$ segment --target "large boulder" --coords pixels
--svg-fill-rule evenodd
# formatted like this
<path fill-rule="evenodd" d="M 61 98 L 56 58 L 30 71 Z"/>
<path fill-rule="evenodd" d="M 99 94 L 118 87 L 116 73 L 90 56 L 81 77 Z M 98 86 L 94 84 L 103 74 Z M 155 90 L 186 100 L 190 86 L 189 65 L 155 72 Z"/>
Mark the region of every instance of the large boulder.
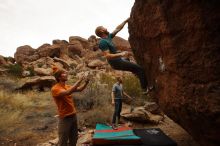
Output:
<path fill-rule="evenodd" d="M 60 49 L 61 49 L 60 45 L 55 44 L 53 45 L 48 44 L 44 44 L 40 46 L 37 50 L 38 51 L 38 55 L 42 58 L 43 57 L 60 57 Z"/>
<path fill-rule="evenodd" d="M 128 108 L 128 107 L 123 110 L 121 114 L 122 117 L 131 121 L 134 121 L 144 123 L 149 123 L 160 124 L 158 123 L 164 119 L 164 116 L 159 114 L 154 114 L 147 110 L 145 106 L 144 108 L 143 106 L 141 107 L 134 107 L 136 108 L 132 107 Z"/>
<path fill-rule="evenodd" d="M 77 36 L 70 36 L 69 39 L 68 52 L 69 50 L 69 56 L 72 57 L 75 55 L 79 55 L 78 56 L 82 57 L 82 54 L 86 53 L 87 52 L 85 51 L 90 49 L 90 43 L 88 42 L 89 41 L 81 37 Z"/>
<path fill-rule="evenodd" d="M 96 60 L 90 60 L 87 65 L 88 67 L 93 69 L 96 68 L 100 68 L 104 65 L 106 64 L 106 63 L 98 59 L 94 59 Z"/>
<path fill-rule="evenodd" d="M 52 74 L 52 68 L 45 68 L 47 69 L 43 68 L 34 68 L 34 73 L 35 71 L 36 75 L 43 76 L 48 76 Z"/>
<path fill-rule="evenodd" d="M 98 42 L 98 40 L 95 35 L 91 35 L 88 39 L 88 41 L 90 46 L 90 50 L 91 50 L 95 51 L 99 49 Z"/>
<path fill-rule="evenodd" d="M 120 37 L 116 36 L 113 38 L 113 43 L 114 43 L 118 50 L 125 51 L 131 51 L 131 47 L 128 41 L 129 40 L 126 40 Z"/>
<path fill-rule="evenodd" d="M 54 59 L 54 61 L 61 63 L 63 65 L 64 69 L 68 70 L 70 68 L 70 64 L 66 61 L 62 59 L 56 57 L 52 59 Z"/>
<path fill-rule="evenodd" d="M 82 44 L 78 41 L 73 44 L 69 44 L 68 47 L 68 48 L 69 55 L 72 59 L 75 55 L 82 56 L 82 52 L 83 48 Z"/>
<path fill-rule="evenodd" d="M 53 46 L 58 46 L 60 48 L 59 51 L 59 56 L 55 56 L 60 58 L 63 59 L 68 59 L 69 58 L 68 45 L 69 43 L 65 40 L 60 40 L 59 39 L 51 41 L 53 42 Z"/>
<path fill-rule="evenodd" d="M 186 1 L 176 0 L 163 1 L 155 0 L 136 0 L 132 9 L 128 26 L 130 35 L 129 40 L 137 61 L 141 64 L 145 71 L 150 84 L 155 85 L 155 89 L 152 95 L 156 97 L 160 105 L 166 114 L 188 131 L 202 146 L 217 146 L 220 142 L 220 48 L 220 37 L 219 33 L 220 27 L 220 3 L 218 0 L 204 1 L 194 1 L 190 0 Z"/>
<path fill-rule="evenodd" d="M 80 42 L 80 43 L 84 49 L 89 49 L 90 47 L 90 45 L 87 39 L 77 36 L 70 36 L 69 39 L 69 44 L 75 44 L 76 42 Z"/>
<path fill-rule="evenodd" d="M 41 58 L 35 61 L 29 63 L 23 68 L 26 69 L 31 67 L 34 68 L 45 68 L 45 69 L 49 67 L 50 67 L 55 63 L 53 58 L 49 57 L 41 57 Z"/>
<path fill-rule="evenodd" d="M 21 64 L 25 62 L 30 62 L 35 60 L 39 58 L 37 58 L 33 57 L 33 56 L 36 51 L 36 50 L 31 47 L 32 46 L 26 45 L 24 46 L 22 46 L 18 47 L 14 55 L 15 61 L 19 64 Z"/>
<path fill-rule="evenodd" d="M 21 86 L 16 89 L 18 90 L 22 90 L 22 91 L 35 89 L 40 91 L 44 91 L 45 89 L 53 87 L 51 86 L 56 83 L 55 77 L 53 76 L 45 76 L 41 77 L 35 76 L 37 77 L 32 77 L 26 80 Z"/>

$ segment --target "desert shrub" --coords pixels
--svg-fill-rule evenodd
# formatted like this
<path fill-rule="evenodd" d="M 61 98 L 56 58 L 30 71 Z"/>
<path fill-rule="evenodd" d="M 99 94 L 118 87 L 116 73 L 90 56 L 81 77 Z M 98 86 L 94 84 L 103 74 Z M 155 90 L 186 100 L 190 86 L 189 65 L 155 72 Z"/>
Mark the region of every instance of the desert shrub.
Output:
<path fill-rule="evenodd" d="M 8 73 L 9 73 L 15 76 L 21 77 L 22 75 L 22 70 L 23 72 L 22 67 L 22 66 L 18 64 L 11 64 L 13 65 L 9 65 L 8 68 Z"/>
<path fill-rule="evenodd" d="M 88 85 L 88 87 L 81 93 L 77 93 L 72 96 L 75 96 L 75 99 L 74 99 L 77 105 L 77 108 L 81 110 L 90 109 L 99 107 L 103 106 L 109 102 L 111 98 L 111 89 L 110 91 L 107 87 L 106 89 L 106 84 L 104 87 L 103 85 L 96 82 L 93 82 Z"/>
<path fill-rule="evenodd" d="M 124 91 L 130 95 L 131 96 L 136 97 L 140 97 L 141 95 L 141 89 L 139 80 L 136 76 L 132 75 L 126 75 L 125 77 L 124 75 L 123 82 Z"/>
<path fill-rule="evenodd" d="M 112 108 L 111 104 L 107 104 L 107 105 L 101 107 L 97 107 L 87 112 L 81 113 L 78 115 L 79 123 L 80 126 L 85 126 L 92 127 L 94 128 L 97 123 L 111 123 L 112 116 L 113 112 L 113 106 Z"/>
<path fill-rule="evenodd" d="M 114 77 L 110 75 L 106 74 L 102 74 L 100 78 L 100 83 L 106 84 L 109 89 L 111 89 L 113 85 L 116 81 Z"/>
<path fill-rule="evenodd" d="M 29 70 L 30 74 L 29 76 L 34 76 L 35 75 L 34 68 L 32 67 L 28 67 L 27 70 L 28 72 Z"/>
<path fill-rule="evenodd" d="M 38 63 L 37 65 L 40 69 L 43 65 L 43 63 Z"/>
<path fill-rule="evenodd" d="M 111 105 L 111 91 L 107 86 L 106 84 L 101 84 L 100 82 L 96 81 L 91 81 L 88 86 L 83 92 L 79 93 L 76 93 L 72 96 L 76 97 L 74 99 L 77 109 L 77 110 L 81 112 L 78 116 L 80 126 L 89 126 L 94 128 L 97 122 L 98 123 L 104 123 L 109 122 L 112 116 L 112 111 L 113 107 Z"/>
<path fill-rule="evenodd" d="M 123 76 L 123 87 L 125 92 L 132 96 L 137 97 L 141 96 L 141 89 L 139 81 L 137 77 L 132 74 L 127 74 Z M 107 85 L 109 89 L 111 89 L 114 83 L 117 82 L 115 78 L 107 74 L 102 74 L 101 79 L 100 77 L 100 82 L 105 84 Z"/>

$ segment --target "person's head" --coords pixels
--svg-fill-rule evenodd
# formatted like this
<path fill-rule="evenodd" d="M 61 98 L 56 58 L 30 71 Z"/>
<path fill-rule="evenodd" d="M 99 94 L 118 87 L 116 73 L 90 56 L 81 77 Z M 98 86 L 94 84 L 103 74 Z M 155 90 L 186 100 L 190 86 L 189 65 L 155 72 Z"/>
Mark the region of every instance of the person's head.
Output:
<path fill-rule="evenodd" d="M 53 74 L 57 82 L 63 82 L 67 81 L 68 77 L 68 73 L 64 70 L 60 69 L 56 67 L 51 68 L 53 69 Z"/>
<path fill-rule="evenodd" d="M 116 76 L 116 79 L 118 83 L 122 84 L 122 77 L 120 76 Z"/>
<path fill-rule="evenodd" d="M 102 37 L 109 34 L 108 30 L 104 27 L 102 26 L 98 26 L 95 31 L 95 33 L 98 37 Z"/>

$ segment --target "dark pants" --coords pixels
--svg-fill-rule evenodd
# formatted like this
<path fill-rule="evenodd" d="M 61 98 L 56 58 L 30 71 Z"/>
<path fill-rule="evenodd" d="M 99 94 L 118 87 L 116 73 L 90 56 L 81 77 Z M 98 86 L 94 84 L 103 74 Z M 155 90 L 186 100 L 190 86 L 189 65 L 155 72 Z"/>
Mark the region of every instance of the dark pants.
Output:
<path fill-rule="evenodd" d="M 115 60 L 110 60 L 109 63 L 112 67 L 113 68 L 117 70 L 128 71 L 129 71 L 135 74 L 139 79 L 141 86 L 142 89 L 146 89 L 148 84 L 147 81 L 146 76 L 145 78 L 145 73 L 141 66 L 140 66 L 137 64 L 136 64 L 124 59 L 113 59 Z"/>
<path fill-rule="evenodd" d="M 67 117 L 61 118 L 59 120 L 58 129 L 58 133 L 59 137 L 58 146 L 76 146 L 77 141 L 78 137 L 77 119 L 77 118 L 75 114 Z"/>
<path fill-rule="evenodd" d="M 115 108 L 112 121 L 112 124 L 116 124 L 116 118 L 118 123 L 120 119 L 120 115 L 122 108 L 122 100 L 120 99 L 115 99 Z"/>

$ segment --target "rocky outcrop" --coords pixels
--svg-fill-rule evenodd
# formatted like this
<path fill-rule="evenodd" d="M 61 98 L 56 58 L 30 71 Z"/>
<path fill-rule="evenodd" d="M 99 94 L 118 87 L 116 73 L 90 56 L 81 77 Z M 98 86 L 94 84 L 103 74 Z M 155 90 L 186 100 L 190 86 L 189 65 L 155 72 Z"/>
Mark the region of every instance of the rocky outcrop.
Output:
<path fill-rule="evenodd" d="M 23 91 L 27 90 L 34 89 L 41 91 L 43 91 L 48 88 L 49 90 L 52 86 L 52 85 L 56 83 L 56 81 L 54 77 L 52 76 L 46 76 L 40 77 L 36 76 L 38 77 L 32 77 L 26 80 L 21 86 L 17 88 L 17 90 L 21 90 Z"/>
<path fill-rule="evenodd" d="M 0 66 L 4 66 L 8 64 L 7 63 L 5 59 L 1 54 L 0 57 Z"/>
<path fill-rule="evenodd" d="M 116 36 L 113 38 L 113 43 L 114 43 L 118 50 L 125 51 L 131 51 L 131 49 L 130 45 L 128 41 L 120 37 Z"/>
<path fill-rule="evenodd" d="M 124 109 L 123 110 L 121 114 L 122 117 L 129 120 L 130 121 L 134 121 L 138 122 L 145 123 L 159 124 L 159 122 L 163 121 L 164 117 L 163 113 L 157 111 L 160 111 L 159 106 L 155 103 L 153 102 L 149 102 L 151 103 L 146 103 L 145 106 L 137 107 L 132 107 L 128 108 L 128 107 Z M 158 112 L 155 112 L 156 111 Z"/>
<path fill-rule="evenodd" d="M 16 53 L 15 52 L 14 57 L 15 59 L 18 64 L 22 64 L 24 62 L 30 62 L 35 60 L 35 56 L 34 55 L 36 51 L 37 50 L 34 50 L 31 46 L 25 45 L 26 46 L 21 46 L 17 48 Z"/>
<path fill-rule="evenodd" d="M 94 51 L 98 50 L 99 48 L 98 44 L 98 40 L 95 35 L 91 35 L 88 39 L 89 45 L 90 43 L 90 48 Z"/>
<path fill-rule="evenodd" d="M 37 49 L 37 53 L 39 57 L 39 58 L 46 57 L 60 57 L 60 45 L 52 45 L 48 44 L 44 44 L 38 48 Z"/>
<path fill-rule="evenodd" d="M 98 59 L 96 58 L 103 60 L 101 52 L 98 48 L 98 41 L 100 40 L 93 35 L 88 38 L 88 40 L 78 36 L 73 36 L 69 37 L 69 42 L 65 40 L 61 40 L 57 39 L 52 41 L 52 45 L 46 43 L 35 49 L 27 45 L 18 47 L 16 52 L 14 56 L 17 63 L 23 66 L 26 66 L 32 62 L 36 62 L 37 60 L 41 60 L 41 58 L 49 57 L 54 59 L 58 58 L 68 62 L 68 66 L 75 63 L 73 60 L 80 58 L 84 61 L 91 62 L 91 60 Z M 119 37 L 115 37 L 113 40 L 116 46 L 119 50 L 122 50 L 131 51 L 129 42 Z M 64 66 L 67 66 L 67 65 L 64 64 Z M 65 67 L 68 68 L 70 67 Z"/>
<path fill-rule="evenodd" d="M 165 1 L 153 0 L 137 0 L 133 6 L 129 22 L 130 43 L 137 60 L 144 68 L 150 84 L 155 85 L 155 91 L 152 95 L 157 97 L 159 103 L 166 114 L 178 123 L 185 129 L 202 145 L 207 146 L 219 145 L 220 141 L 220 48 L 220 39 L 219 35 L 220 29 L 220 4 L 218 0 L 204 1 L 194 1 L 190 0 L 186 1 L 174 0 Z"/>
<path fill-rule="evenodd" d="M 90 68 L 100 68 L 104 65 L 106 64 L 106 63 L 100 60 L 96 59 L 97 60 L 93 60 L 89 62 L 87 66 Z"/>

